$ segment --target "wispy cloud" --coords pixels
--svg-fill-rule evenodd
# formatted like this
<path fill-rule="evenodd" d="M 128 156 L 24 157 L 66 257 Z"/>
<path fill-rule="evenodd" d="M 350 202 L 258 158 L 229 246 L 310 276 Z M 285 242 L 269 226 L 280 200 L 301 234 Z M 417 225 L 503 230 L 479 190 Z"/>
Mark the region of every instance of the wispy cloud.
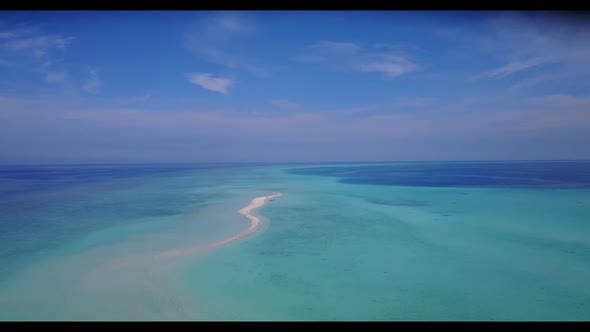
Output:
<path fill-rule="evenodd" d="M 4 46 L 8 49 L 14 51 L 30 51 L 35 57 L 40 58 L 47 54 L 48 51 L 52 49 L 65 49 L 74 39 L 73 37 L 69 37 L 49 35 L 45 35 L 43 36 L 34 36 L 23 38 L 13 39 L 5 43 Z"/>
<path fill-rule="evenodd" d="M 508 12 L 500 14 L 489 21 L 493 34 L 488 43 L 490 49 L 500 56 L 504 64 L 485 72 L 480 76 L 497 79 L 502 79 L 518 73 L 524 73 L 537 68 L 541 70 L 525 76 L 521 82 L 517 83 L 518 87 L 530 87 L 538 83 L 565 78 L 571 75 L 563 75 L 564 66 L 578 68 L 578 72 L 567 70 L 573 75 L 579 75 L 581 70 L 590 75 L 590 43 L 588 42 L 590 34 L 590 24 L 577 21 L 571 21 L 564 17 L 544 13 L 536 14 L 528 14 Z"/>
<path fill-rule="evenodd" d="M 311 48 L 322 53 L 334 53 L 336 54 L 349 53 L 349 54 L 354 53 L 355 54 L 362 50 L 358 44 L 350 42 L 330 41 L 322 40 L 324 41 L 320 41 L 313 45 L 311 45 Z"/>
<path fill-rule="evenodd" d="M 538 105 L 552 107 L 561 107 L 565 108 L 570 107 L 577 107 L 590 109 L 590 97 L 585 96 L 583 97 L 579 96 L 575 96 L 567 94 L 549 94 L 551 95 L 546 95 L 534 97 L 529 98 L 528 101 Z M 590 118 L 590 112 L 589 115 Z"/>
<path fill-rule="evenodd" d="M 116 104 L 127 105 L 133 104 L 144 103 L 150 101 L 152 98 L 151 94 L 144 94 L 146 95 L 134 96 L 124 97 L 115 99 Z"/>
<path fill-rule="evenodd" d="M 234 85 L 234 79 L 225 77 L 217 76 L 207 73 L 192 73 L 187 75 L 188 81 L 193 84 L 197 85 L 203 88 L 220 93 L 226 95 L 229 93 L 229 89 Z"/>
<path fill-rule="evenodd" d="M 93 68 L 90 68 L 88 72 L 89 72 L 89 76 L 87 80 L 83 83 L 82 89 L 86 92 L 91 94 L 95 94 L 98 93 L 102 85 L 102 81 L 100 78 L 97 70 Z"/>
<path fill-rule="evenodd" d="M 57 65 L 56 67 L 51 61 L 45 61 L 40 66 L 39 70 L 45 77 L 45 81 L 49 83 L 62 83 L 67 80 L 68 75 L 65 71 L 60 69 L 56 69 Z"/>
<path fill-rule="evenodd" d="M 590 75 L 590 71 L 582 67 L 578 67 L 575 63 L 570 65 L 562 65 L 559 70 L 548 70 L 544 72 L 526 77 L 509 87 L 509 91 L 516 91 L 528 89 L 544 84 L 550 84 L 556 82 L 570 81 L 569 80 L 587 77 Z"/>
<path fill-rule="evenodd" d="M 33 27 L 20 25 L 18 26 L 14 26 L 9 28 L 5 28 L 1 30 L 0 31 L 0 39 L 12 39 L 20 37 L 36 35 L 40 34 L 32 28 Z"/>
<path fill-rule="evenodd" d="M 432 106 L 436 100 L 435 98 L 431 97 L 415 97 L 411 98 L 403 98 L 396 100 L 393 104 L 393 106 L 398 107 L 420 108 L 423 107 Z"/>
<path fill-rule="evenodd" d="M 249 33 L 253 31 L 254 27 L 251 23 L 236 15 L 236 13 L 226 13 L 213 17 L 208 23 L 208 33 L 218 36 L 221 34 L 230 35 L 244 33 Z"/>
<path fill-rule="evenodd" d="M 358 70 L 365 72 L 375 72 L 383 74 L 386 78 L 393 78 L 412 71 L 416 70 L 418 66 L 407 59 L 398 55 L 392 54 L 383 54 L 376 56 L 377 59 L 369 61 L 365 63 L 361 63 Z"/>
<path fill-rule="evenodd" d="M 352 42 L 334 41 L 326 41 L 324 40 L 309 46 L 307 52 L 299 55 L 292 59 L 302 62 L 325 63 L 335 68 L 348 71 L 381 73 L 385 78 L 393 78 L 416 70 L 420 67 L 403 55 L 397 50 L 391 47 L 385 48 L 380 45 L 375 46 L 371 48 L 364 48 L 360 45 Z"/>
<path fill-rule="evenodd" d="M 484 74 L 486 76 L 500 79 L 512 74 L 532 68 L 540 65 L 546 63 L 546 59 L 542 58 L 534 58 L 525 60 L 517 61 L 513 61 L 501 67 L 494 69 Z"/>
<path fill-rule="evenodd" d="M 50 71 L 46 72 L 46 81 L 50 83 L 60 83 L 65 81 L 67 77 L 67 75 L 65 72 L 61 71 Z"/>
<path fill-rule="evenodd" d="M 6 61 L 5 65 L 18 63 L 29 62 L 28 65 L 33 64 L 32 68 L 43 75 L 46 83 L 62 83 L 66 81 L 68 74 L 61 64 L 63 52 L 72 42 L 75 37 L 39 33 L 33 29 L 18 28 L 18 29 L 0 31 L 0 40 L 4 40 L 0 47 L 4 50 L 4 55 L 10 58 L 13 61 Z"/>
<path fill-rule="evenodd" d="M 286 110 L 297 110 L 302 109 L 302 106 L 299 104 L 286 99 L 274 99 L 276 100 L 271 100 L 271 104 L 278 108 Z"/>
<path fill-rule="evenodd" d="M 252 21 L 245 18 L 243 14 L 227 12 L 228 13 L 217 13 L 203 21 L 187 34 L 186 43 L 187 47 L 197 56 L 209 62 L 227 67 L 231 69 L 237 69 L 245 71 L 258 76 L 268 76 L 270 72 L 268 68 L 255 63 L 241 52 L 236 49 L 236 41 L 246 39 L 252 36 L 256 29 Z"/>
<path fill-rule="evenodd" d="M 4 39 L 13 38 L 17 37 L 18 35 L 16 32 L 12 31 L 0 31 L 0 39 Z"/>

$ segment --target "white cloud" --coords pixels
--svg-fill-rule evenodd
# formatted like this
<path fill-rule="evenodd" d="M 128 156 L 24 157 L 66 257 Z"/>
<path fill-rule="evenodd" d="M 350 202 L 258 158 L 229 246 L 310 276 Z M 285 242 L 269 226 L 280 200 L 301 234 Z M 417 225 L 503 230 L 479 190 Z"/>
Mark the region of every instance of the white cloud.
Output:
<path fill-rule="evenodd" d="M 99 92 L 101 85 L 102 87 L 102 82 L 100 78 L 96 69 L 89 69 L 89 77 L 84 83 L 82 87 L 83 90 L 88 93 L 95 94 Z"/>
<path fill-rule="evenodd" d="M 306 62 L 325 63 L 332 67 L 343 70 L 369 73 L 372 72 L 381 74 L 386 78 L 393 78 L 418 69 L 418 66 L 398 51 L 399 47 L 387 45 L 378 44 L 371 48 L 364 48 L 360 45 L 352 42 L 332 41 L 327 41 L 323 40 L 308 47 L 308 52 L 292 58 L 297 61 Z"/>
<path fill-rule="evenodd" d="M 212 74 L 204 73 L 193 73 L 187 75 L 190 83 L 194 84 L 206 89 L 227 95 L 229 93 L 229 89 L 233 86 L 234 80 L 230 78 L 226 78 L 218 76 L 213 76 Z"/>

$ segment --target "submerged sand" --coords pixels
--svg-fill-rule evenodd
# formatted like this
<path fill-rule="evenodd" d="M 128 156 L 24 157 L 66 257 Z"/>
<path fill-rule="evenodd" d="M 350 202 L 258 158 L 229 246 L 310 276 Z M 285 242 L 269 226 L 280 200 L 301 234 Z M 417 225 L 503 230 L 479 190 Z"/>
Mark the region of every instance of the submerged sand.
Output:
<path fill-rule="evenodd" d="M 263 220 L 258 216 L 254 214 L 255 210 L 265 205 L 270 199 L 284 195 L 281 193 L 277 193 L 271 195 L 254 198 L 248 205 L 237 211 L 238 213 L 243 215 L 250 221 L 250 225 L 244 230 L 234 235 L 219 241 L 186 247 L 179 248 L 167 251 L 148 257 L 137 256 L 120 258 L 94 270 L 85 277 L 82 283 L 83 288 L 88 289 L 92 289 L 101 285 L 110 279 L 109 285 L 120 284 L 123 274 L 120 273 L 112 274 L 117 270 L 128 268 L 132 265 L 138 270 L 147 269 L 153 264 L 153 259 L 169 258 L 200 253 L 224 246 L 232 243 L 251 235 L 260 229 Z M 174 264 L 173 260 L 158 261 L 159 270 L 160 275 L 165 270 L 170 270 L 161 268 L 164 263 Z M 117 276 L 116 279 L 111 280 L 111 276 Z M 136 274 L 131 274 L 133 278 L 137 278 Z M 150 277 L 154 277 L 152 273 Z M 152 282 L 157 283 L 153 279 Z"/>

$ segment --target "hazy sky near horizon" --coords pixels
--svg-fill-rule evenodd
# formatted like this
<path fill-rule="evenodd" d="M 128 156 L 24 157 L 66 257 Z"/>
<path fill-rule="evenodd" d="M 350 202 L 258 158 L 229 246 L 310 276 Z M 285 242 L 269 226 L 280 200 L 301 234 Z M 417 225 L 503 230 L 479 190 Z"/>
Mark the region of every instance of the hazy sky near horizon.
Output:
<path fill-rule="evenodd" d="M 0 163 L 90 162 L 343 161 L 526 159 L 590 159 L 590 24 L 578 16 L 537 12 L 367 11 L 270 11 L 218 12 L 198 11 L 76 12 L 0 12 Z"/>

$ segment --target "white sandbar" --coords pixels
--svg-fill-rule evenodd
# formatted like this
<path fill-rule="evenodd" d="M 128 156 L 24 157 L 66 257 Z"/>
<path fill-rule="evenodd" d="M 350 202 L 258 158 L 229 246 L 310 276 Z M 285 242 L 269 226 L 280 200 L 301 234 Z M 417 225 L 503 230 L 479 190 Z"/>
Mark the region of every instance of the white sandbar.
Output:
<path fill-rule="evenodd" d="M 259 208 L 266 204 L 267 200 L 284 195 L 281 193 L 276 193 L 276 194 L 254 198 L 250 203 L 250 204 L 237 211 L 250 220 L 250 224 L 248 228 L 241 232 L 225 239 L 212 243 L 177 249 L 165 252 L 156 257 L 169 257 L 173 256 L 193 254 L 209 250 L 232 243 L 256 232 L 260 227 L 262 222 L 261 218 L 253 214 L 254 210 Z"/>

